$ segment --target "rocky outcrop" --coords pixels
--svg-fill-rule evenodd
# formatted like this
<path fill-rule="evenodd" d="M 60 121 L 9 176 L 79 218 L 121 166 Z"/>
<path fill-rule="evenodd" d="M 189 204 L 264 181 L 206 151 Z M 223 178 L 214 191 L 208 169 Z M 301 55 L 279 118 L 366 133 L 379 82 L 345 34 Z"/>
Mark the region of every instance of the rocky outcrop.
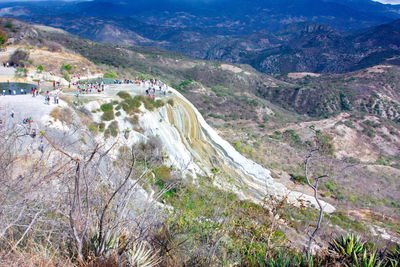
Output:
<path fill-rule="evenodd" d="M 279 198 L 287 197 L 289 203 L 296 205 L 316 206 L 315 198 L 299 192 L 291 191 L 271 177 L 270 171 L 243 156 L 231 145 L 217 134 L 207 123 L 199 112 L 187 99 L 174 89 L 169 88 L 174 105 L 167 105 L 155 111 L 149 111 L 142 108 L 142 113 L 139 117 L 139 126 L 144 133 L 138 133 L 130 126 L 126 124 L 121 128 L 131 127 L 133 144 L 139 140 L 138 135 L 147 138 L 154 136 L 160 139 L 170 164 L 181 171 L 184 175 L 192 177 L 195 182 L 198 175 L 211 177 L 213 184 L 223 189 L 234 192 L 242 199 L 250 200 L 260 204 L 266 196 L 275 196 Z M 124 90 L 132 93 L 132 86 L 112 86 L 116 92 Z M 324 210 L 329 213 L 335 210 L 333 206 L 324 202 Z M 117 120 L 119 125 L 124 123 L 124 113 Z"/>

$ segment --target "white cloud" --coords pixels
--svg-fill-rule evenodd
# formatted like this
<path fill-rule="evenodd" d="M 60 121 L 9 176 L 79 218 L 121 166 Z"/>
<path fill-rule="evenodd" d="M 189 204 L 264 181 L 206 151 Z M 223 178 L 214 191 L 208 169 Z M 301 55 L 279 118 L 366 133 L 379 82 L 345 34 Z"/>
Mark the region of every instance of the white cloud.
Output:
<path fill-rule="evenodd" d="M 374 1 L 386 4 L 390 4 L 395 5 L 400 4 L 400 0 L 374 0 Z"/>

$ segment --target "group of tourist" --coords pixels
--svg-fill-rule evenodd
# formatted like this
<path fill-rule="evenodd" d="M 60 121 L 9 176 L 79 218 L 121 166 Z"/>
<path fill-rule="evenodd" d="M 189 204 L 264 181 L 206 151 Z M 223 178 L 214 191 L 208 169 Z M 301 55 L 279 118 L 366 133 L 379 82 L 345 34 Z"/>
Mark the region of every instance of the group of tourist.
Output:
<path fill-rule="evenodd" d="M 133 80 L 126 79 L 122 80 L 114 80 L 110 83 L 115 84 L 135 84 L 145 89 L 145 92 L 148 97 L 155 97 L 157 93 L 161 96 L 166 94 L 168 87 L 166 84 L 156 79 L 145 80 L 137 78 Z M 69 84 L 76 87 L 76 97 L 82 94 L 97 93 L 101 93 L 105 91 L 105 81 L 76 81 Z M 53 87 L 55 90 L 51 92 L 47 90 L 43 95 L 45 99 L 45 104 L 50 105 L 52 101 L 55 104 L 59 104 L 59 95 L 61 92 L 61 85 L 59 82 L 53 81 Z M 8 95 L 26 95 L 27 91 L 24 89 L 0 89 L 3 96 Z M 37 97 L 42 94 L 40 86 L 32 87 L 31 92 L 32 97 Z"/>
<path fill-rule="evenodd" d="M 74 86 L 76 86 L 77 90 L 77 95 L 83 94 L 96 93 L 94 92 L 99 93 L 104 92 L 105 86 L 104 82 L 85 82 L 83 83 L 75 82 L 71 84 Z"/>
<path fill-rule="evenodd" d="M 59 96 L 60 92 L 61 91 L 57 90 L 55 91 L 54 91 L 50 93 L 50 91 L 46 91 L 44 97 L 45 95 L 45 104 L 50 105 L 51 99 L 52 97 L 53 99 L 53 104 L 54 104 L 58 105 L 59 103 Z"/>
<path fill-rule="evenodd" d="M 9 95 L 15 95 L 19 94 L 23 95 L 27 94 L 26 90 L 21 88 L 22 89 L 16 90 L 18 89 L 3 89 L 1 90 L 1 94 L 2 96 Z"/>
<path fill-rule="evenodd" d="M 41 93 L 41 89 L 39 88 L 34 87 L 34 88 L 31 89 L 31 91 L 32 97 L 36 97 Z"/>
<path fill-rule="evenodd" d="M 116 79 L 110 82 L 110 84 L 135 84 L 143 88 L 145 88 L 145 92 L 148 97 L 155 97 L 156 93 L 160 95 L 166 95 L 168 87 L 166 84 L 156 79 L 146 80 L 137 78 L 133 80 L 128 79 L 120 80 Z M 72 86 L 76 87 L 75 97 L 85 94 L 96 93 L 101 93 L 105 91 L 105 81 L 90 81 L 92 82 L 87 81 L 83 82 L 82 81 L 72 82 Z"/>
<path fill-rule="evenodd" d="M 155 98 L 156 92 L 165 96 L 168 88 L 168 86 L 160 81 L 159 81 L 156 79 L 152 79 L 147 81 L 146 80 L 142 80 L 140 81 L 140 85 L 145 88 L 147 88 L 146 91 L 145 90 L 147 96 Z"/>
<path fill-rule="evenodd" d="M 11 67 L 15 67 L 8 62 L 3 62 L 3 67 L 8 67 L 6 68 Z"/>
<path fill-rule="evenodd" d="M 56 90 L 52 92 L 48 91 L 46 91 L 44 95 L 45 99 L 45 104 L 47 104 L 49 105 L 51 101 L 51 96 L 53 99 L 53 103 L 55 104 L 59 104 L 59 95 L 61 91 L 60 90 Z M 7 89 L 2 89 L 2 96 L 9 95 L 17 95 L 17 90 L 15 89 L 11 89 L 5 90 Z M 31 93 L 32 97 L 38 97 L 41 93 L 41 89 L 36 87 L 34 87 L 31 89 Z M 25 89 L 20 89 L 20 95 L 26 95 L 27 93 Z"/>

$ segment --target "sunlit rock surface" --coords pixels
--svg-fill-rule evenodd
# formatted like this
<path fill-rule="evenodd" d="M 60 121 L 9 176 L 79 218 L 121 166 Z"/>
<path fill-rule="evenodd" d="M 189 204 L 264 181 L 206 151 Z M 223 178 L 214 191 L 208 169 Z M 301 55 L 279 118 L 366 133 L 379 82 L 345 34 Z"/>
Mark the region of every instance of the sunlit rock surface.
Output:
<path fill-rule="evenodd" d="M 265 196 L 271 195 L 279 197 L 287 197 L 288 201 L 295 205 L 317 206 L 314 198 L 300 192 L 290 191 L 283 185 L 272 178 L 269 170 L 243 156 L 231 145 L 217 134 L 207 123 L 196 108 L 176 90 L 169 88 L 170 93 L 168 97 L 174 98 L 174 106 L 167 105 L 152 112 L 144 110 L 139 119 L 140 127 L 145 131 L 144 136 L 157 136 L 162 142 L 164 151 L 168 154 L 169 163 L 194 179 L 199 175 L 206 175 L 212 178 L 215 185 L 223 189 L 232 191 L 239 195 L 241 199 L 247 199 L 258 203 L 262 202 Z M 113 85 L 113 91 L 127 91 L 133 94 L 141 93 L 142 89 L 129 85 Z M 322 202 L 325 212 L 332 212 L 336 209 L 326 202 Z M 131 137 L 137 141 L 134 133 Z"/>

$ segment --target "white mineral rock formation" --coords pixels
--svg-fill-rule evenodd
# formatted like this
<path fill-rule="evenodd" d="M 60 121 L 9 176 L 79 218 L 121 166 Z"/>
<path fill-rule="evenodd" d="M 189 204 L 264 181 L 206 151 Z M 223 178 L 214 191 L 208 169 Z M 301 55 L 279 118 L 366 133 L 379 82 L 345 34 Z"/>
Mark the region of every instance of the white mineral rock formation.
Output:
<path fill-rule="evenodd" d="M 187 99 L 174 89 L 168 88 L 174 95 L 174 106 L 166 106 L 154 112 L 145 112 L 140 118 L 140 126 L 145 131 L 145 135 L 154 135 L 161 139 L 165 151 L 169 156 L 170 162 L 185 173 L 193 176 L 200 175 L 208 175 L 214 177 L 214 184 L 226 190 L 234 191 L 243 199 L 248 199 L 258 203 L 262 202 L 265 196 L 272 195 L 278 197 L 287 197 L 288 201 L 295 205 L 317 206 L 315 199 L 308 195 L 298 192 L 288 190 L 285 186 L 277 182 L 272 178 L 269 170 L 241 155 L 236 149 L 223 139 L 209 126 L 200 113 Z M 330 213 L 335 211 L 335 207 L 323 201 L 324 211 Z M 220 174 L 213 175 L 213 170 L 221 170 Z"/>
<path fill-rule="evenodd" d="M 126 119 L 127 114 L 122 110 L 118 111 L 122 114 L 114 119 L 118 122 L 120 131 L 130 131 L 128 140 L 118 137 L 124 145 L 131 145 L 138 142 L 142 142 L 152 136 L 158 137 L 162 143 L 164 152 L 168 155 L 168 163 L 180 170 L 186 176 L 190 175 L 195 180 L 200 175 L 212 177 L 213 184 L 223 189 L 234 192 L 242 199 L 250 200 L 260 204 L 266 196 L 274 196 L 280 198 L 286 197 L 289 203 L 298 206 L 303 205 L 317 207 L 317 203 L 313 197 L 299 192 L 289 190 L 282 184 L 272 178 L 269 170 L 241 155 L 235 148 L 222 138 L 209 126 L 200 113 L 184 96 L 172 88 L 168 88 L 168 96 L 174 100 L 174 106 L 167 105 L 154 111 L 149 111 L 141 107 L 142 112 L 139 116 L 139 125 L 141 129 L 139 133 Z M 106 88 L 107 95 L 99 95 L 98 101 L 107 102 L 116 98 L 116 94 L 120 91 L 126 91 L 132 94 L 143 94 L 143 88 L 132 85 L 111 85 Z M 96 100 L 85 105 L 88 110 L 95 110 L 100 107 Z M 335 208 L 331 205 L 321 201 L 324 207 L 324 211 L 328 213 L 334 212 Z M 94 113 L 94 120 L 100 120 L 101 113 Z M 112 139 L 107 142 L 114 142 Z"/>

